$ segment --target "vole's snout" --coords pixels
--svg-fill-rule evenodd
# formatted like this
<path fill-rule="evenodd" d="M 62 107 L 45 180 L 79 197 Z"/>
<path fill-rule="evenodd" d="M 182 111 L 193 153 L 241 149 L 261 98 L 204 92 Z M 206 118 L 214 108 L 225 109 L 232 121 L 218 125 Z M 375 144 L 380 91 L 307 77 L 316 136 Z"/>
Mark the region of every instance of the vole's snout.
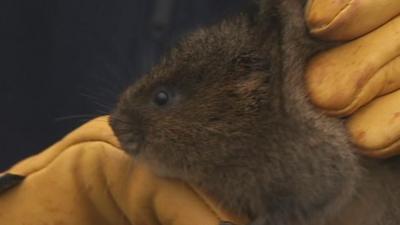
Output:
<path fill-rule="evenodd" d="M 132 122 L 129 118 L 125 117 L 116 112 L 110 116 L 109 123 L 115 135 L 119 141 L 123 149 L 127 152 L 132 155 L 137 155 L 142 151 L 140 146 L 143 139 L 143 133 L 140 128 L 140 124 Z"/>

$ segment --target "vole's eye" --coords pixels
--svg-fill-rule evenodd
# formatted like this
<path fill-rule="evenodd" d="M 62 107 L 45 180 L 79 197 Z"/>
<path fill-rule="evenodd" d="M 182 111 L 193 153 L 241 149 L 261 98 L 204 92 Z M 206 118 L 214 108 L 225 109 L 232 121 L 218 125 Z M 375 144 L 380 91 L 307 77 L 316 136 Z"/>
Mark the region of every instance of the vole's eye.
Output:
<path fill-rule="evenodd" d="M 168 103 L 170 99 L 170 98 L 169 94 L 165 91 L 160 91 L 156 93 L 153 102 L 154 100 L 154 103 L 160 106 L 162 106 Z"/>

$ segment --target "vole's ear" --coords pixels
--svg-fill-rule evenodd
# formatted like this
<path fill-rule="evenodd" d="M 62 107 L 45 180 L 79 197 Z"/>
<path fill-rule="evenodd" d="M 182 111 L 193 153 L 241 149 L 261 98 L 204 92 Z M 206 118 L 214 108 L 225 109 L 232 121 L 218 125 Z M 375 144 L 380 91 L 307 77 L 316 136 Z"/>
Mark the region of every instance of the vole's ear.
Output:
<path fill-rule="evenodd" d="M 268 15 L 271 10 L 273 11 L 274 9 L 282 7 L 281 5 L 297 5 L 301 7 L 305 7 L 308 1 L 312 1 L 310 0 L 257 0 L 261 10 L 260 10 L 262 15 Z"/>
<path fill-rule="evenodd" d="M 259 7 L 259 19 L 268 23 L 275 23 L 283 20 L 285 22 L 286 18 L 303 16 L 303 10 L 309 0 L 257 0 Z"/>
<path fill-rule="evenodd" d="M 281 38 L 285 40 L 286 43 L 297 43 L 303 46 L 308 46 L 309 49 L 313 49 L 314 52 L 322 49 L 328 47 L 328 45 L 323 44 L 319 41 L 312 38 L 308 33 L 305 22 L 304 17 L 304 12 L 307 2 L 313 0 L 258 0 L 259 6 L 259 24 L 271 29 L 278 29 Z"/>
<path fill-rule="evenodd" d="M 271 26 L 278 27 L 280 23 L 279 18 L 279 0 L 257 0 L 256 2 L 258 7 L 257 22 L 265 26 Z"/>
<path fill-rule="evenodd" d="M 259 8 L 259 15 L 261 19 L 268 19 L 271 17 L 276 16 L 277 10 L 277 0 L 258 0 Z"/>

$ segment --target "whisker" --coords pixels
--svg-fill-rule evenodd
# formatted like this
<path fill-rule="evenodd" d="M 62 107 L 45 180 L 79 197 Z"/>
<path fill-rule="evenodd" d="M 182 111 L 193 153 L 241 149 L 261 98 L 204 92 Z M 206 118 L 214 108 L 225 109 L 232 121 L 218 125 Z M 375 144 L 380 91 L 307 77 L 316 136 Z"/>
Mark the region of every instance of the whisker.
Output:
<path fill-rule="evenodd" d="M 67 120 L 78 119 L 90 120 L 96 117 L 100 116 L 101 115 L 89 114 L 82 114 L 80 115 L 75 115 L 63 116 L 55 118 L 54 121 L 59 122 Z"/>
<path fill-rule="evenodd" d="M 100 107 L 101 107 L 106 110 L 110 110 L 111 106 L 101 103 L 97 97 L 96 99 L 96 97 L 86 93 L 81 93 L 79 94 L 89 99 L 90 101 L 91 99 L 91 102 Z"/>

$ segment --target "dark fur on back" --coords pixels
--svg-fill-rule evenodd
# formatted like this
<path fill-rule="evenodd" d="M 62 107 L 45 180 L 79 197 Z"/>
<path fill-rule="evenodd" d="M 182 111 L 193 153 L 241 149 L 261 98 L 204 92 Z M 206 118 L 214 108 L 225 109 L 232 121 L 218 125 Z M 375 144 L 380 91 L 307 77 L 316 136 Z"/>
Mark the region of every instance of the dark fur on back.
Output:
<path fill-rule="evenodd" d="M 385 165 L 358 156 L 348 141 L 341 121 L 326 117 L 309 104 L 304 88 L 303 77 L 306 60 L 317 51 L 326 47 L 307 36 L 302 14 L 304 1 L 296 0 L 271 1 L 262 1 L 262 13 L 255 21 L 243 15 L 206 29 L 199 30 L 187 37 L 149 74 L 126 91 L 111 118 L 111 124 L 123 147 L 137 159 L 145 161 L 160 175 L 184 180 L 199 187 L 219 201 L 224 207 L 249 216 L 258 224 L 268 225 L 303 224 L 347 224 L 339 219 L 348 212 L 365 214 L 370 210 L 374 212 L 369 220 L 354 220 L 349 225 L 365 224 L 380 225 L 400 222 L 399 214 L 387 215 L 388 206 L 397 211 L 395 205 L 383 204 L 376 208 L 362 201 L 378 199 L 375 194 L 379 192 L 393 193 L 394 197 L 400 200 L 394 184 L 382 186 L 379 182 L 394 178 L 391 171 L 400 172 L 396 165 L 389 169 L 390 162 Z M 165 105 L 158 105 L 153 101 L 159 92 L 167 93 L 169 100 Z"/>

